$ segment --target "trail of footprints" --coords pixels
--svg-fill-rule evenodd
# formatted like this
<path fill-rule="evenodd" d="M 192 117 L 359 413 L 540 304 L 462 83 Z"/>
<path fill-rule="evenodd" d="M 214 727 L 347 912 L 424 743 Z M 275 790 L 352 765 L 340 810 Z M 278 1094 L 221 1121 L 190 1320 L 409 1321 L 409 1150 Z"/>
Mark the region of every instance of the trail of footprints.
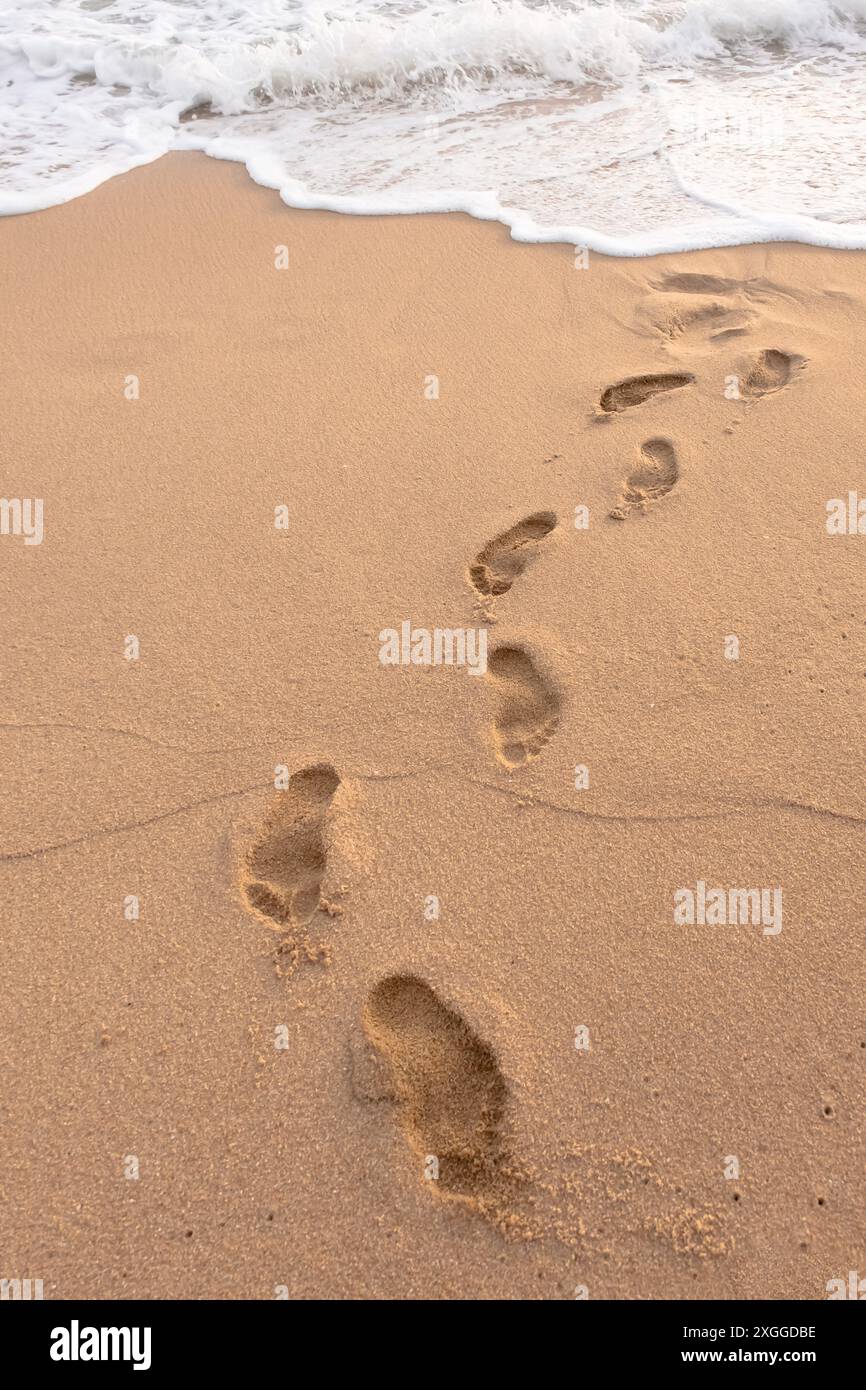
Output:
<path fill-rule="evenodd" d="M 377 983 L 369 993 L 361 1019 L 367 1039 L 390 1075 L 389 1091 L 404 1138 L 429 1177 L 429 1164 L 436 1163 L 436 1181 L 429 1184 L 440 1196 L 468 1203 L 506 1229 L 516 1221 L 515 1201 L 526 1178 L 513 1163 L 508 1144 L 509 1089 L 495 1055 L 458 1012 L 445 1004 L 427 982 L 410 974 L 393 974 Z M 327 831 L 331 805 L 341 781 L 330 764 L 316 764 L 294 773 L 286 791 L 277 793 L 244 862 L 241 887 L 250 911 L 290 941 L 303 940 L 307 925 L 324 905 L 321 892 L 327 861 Z M 503 642 L 490 652 L 486 680 L 493 698 L 492 747 L 499 762 L 510 773 L 536 757 L 557 731 L 562 703 L 560 694 L 524 646 Z M 705 302 L 691 310 L 675 302 L 660 307 L 654 322 L 668 338 L 681 337 L 697 327 L 715 339 L 739 335 L 753 312 L 733 310 L 717 301 L 744 294 L 760 299 L 781 291 L 762 281 L 742 283 L 716 276 L 679 273 L 666 276 L 653 287 L 664 297 L 702 298 Z M 488 601 L 507 593 L 534 561 L 558 523 L 554 512 L 539 510 L 489 540 L 468 567 L 468 579 L 479 597 Z M 681 472 L 673 443 L 665 437 L 646 439 L 609 515 L 615 521 L 642 514 L 673 491 Z M 619 414 L 638 407 L 659 394 L 685 388 L 696 380 L 689 371 L 627 377 L 603 390 L 599 403 L 602 414 Z M 783 389 L 804 359 L 769 348 L 740 363 L 741 394 L 750 400 Z"/>
<path fill-rule="evenodd" d="M 782 287 L 759 278 L 746 281 L 704 274 L 682 272 L 664 275 L 651 285 L 652 292 L 642 310 L 642 316 L 669 345 L 685 339 L 692 347 L 701 339 L 712 346 L 745 335 L 758 315 L 753 305 L 788 294 Z M 624 481 L 618 501 L 608 514 L 611 520 L 622 521 L 633 515 L 642 515 L 674 489 L 681 472 L 673 443 L 665 438 L 651 438 L 640 447 L 637 464 Z M 765 349 L 740 360 L 735 373 L 739 399 L 754 400 L 783 389 L 804 364 L 804 358 L 775 349 Z M 660 393 L 680 389 L 693 383 L 696 377 L 690 372 L 649 374 L 625 379 L 604 389 L 598 402 L 601 415 L 618 413 L 638 407 Z"/>
<path fill-rule="evenodd" d="M 492 728 L 492 746 L 498 760 L 510 770 L 520 767 L 536 756 L 554 733 L 559 722 L 560 696 L 551 683 L 541 674 L 529 653 L 519 645 L 501 645 L 492 650 L 485 679 L 492 690 L 495 707 Z M 492 539 L 480 552 L 469 568 L 469 579 L 478 594 L 485 598 L 508 593 L 515 581 L 537 556 L 540 544 L 557 527 L 556 513 L 545 511 L 532 514 Z"/>

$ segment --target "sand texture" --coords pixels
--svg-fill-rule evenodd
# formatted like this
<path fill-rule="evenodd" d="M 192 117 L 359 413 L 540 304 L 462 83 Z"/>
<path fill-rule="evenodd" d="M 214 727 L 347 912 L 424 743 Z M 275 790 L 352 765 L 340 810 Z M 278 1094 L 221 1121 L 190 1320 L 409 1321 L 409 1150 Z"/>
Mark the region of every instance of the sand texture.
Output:
<path fill-rule="evenodd" d="M 866 1268 L 863 756 L 866 534 L 828 534 L 827 501 L 866 491 L 866 257 L 784 244 L 580 265 L 572 247 L 517 245 L 500 226 L 453 215 L 371 219 L 289 210 L 235 165 L 175 154 L 55 210 L 1 220 L 3 496 L 44 499 L 43 543 L 0 535 L 3 584 L 0 859 L 3 940 L 1 1274 L 44 1279 L 46 1297 L 468 1299 L 826 1298 L 827 1281 Z M 675 893 L 698 886 L 783 893 L 783 923 L 675 920 Z M 481 667 L 381 661 L 382 632 L 464 630 L 487 647 Z"/>

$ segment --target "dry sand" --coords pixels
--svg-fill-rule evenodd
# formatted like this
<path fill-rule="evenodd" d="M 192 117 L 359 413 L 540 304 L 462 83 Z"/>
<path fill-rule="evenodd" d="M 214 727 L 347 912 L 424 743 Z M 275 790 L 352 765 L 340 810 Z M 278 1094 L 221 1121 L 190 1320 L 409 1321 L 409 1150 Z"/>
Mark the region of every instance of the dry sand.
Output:
<path fill-rule="evenodd" d="M 502 1298 L 826 1297 L 826 1281 L 864 1267 L 864 1199 L 864 536 L 828 536 L 825 503 L 865 484 L 866 257 L 784 245 L 575 266 L 573 247 L 517 246 L 501 227 L 456 216 L 372 219 L 290 211 L 236 166 L 176 154 L 52 211 L 0 221 L 4 496 L 44 498 L 43 544 L 3 535 L 2 822 L 3 966 L 2 1275 L 44 1279 L 46 1297 L 219 1297 Z M 417 627 L 486 629 L 489 671 L 380 664 L 379 633 L 408 619 Z M 674 892 L 698 885 L 784 890 L 784 926 L 676 924 Z"/>

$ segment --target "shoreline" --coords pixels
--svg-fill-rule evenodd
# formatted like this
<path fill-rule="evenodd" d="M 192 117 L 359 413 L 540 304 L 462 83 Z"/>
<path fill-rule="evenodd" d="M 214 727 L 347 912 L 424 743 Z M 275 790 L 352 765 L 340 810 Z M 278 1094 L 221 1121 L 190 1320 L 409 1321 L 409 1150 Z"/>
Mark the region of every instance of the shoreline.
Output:
<path fill-rule="evenodd" d="M 422 203 L 408 210 L 384 196 L 379 200 L 362 195 L 312 193 L 296 180 L 286 180 L 281 190 L 279 173 L 260 155 L 242 159 L 213 153 L 191 140 L 142 162 L 84 183 L 70 196 L 27 205 L 26 195 L 5 194 L 5 199 L 19 200 L 19 206 L 0 207 L 0 218 L 29 217 L 85 198 L 117 179 L 124 179 L 140 170 L 191 156 L 237 166 L 255 186 L 275 194 L 289 211 L 332 213 L 351 218 L 398 219 L 421 217 L 469 217 L 474 221 L 496 223 L 518 245 L 572 247 L 577 251 L 624 261 L 684 256 L 762 246 L 795 247 L 850 253 L 866 251 L 866 224 L 829 222 L 821 218 L 790 212 L 774 226 L 766 214 L 752 211 L 747 213 L 712 200 L 676 176 L 676 183 L 700 206 L 722 209 L 745 225 L 737 232 L 710 230 L 709 224 L 698 241 L 682 242 L 666 231 L 658 230 L 653 240 L 635 241 L 636 233 L 622 238 L 587 227 L 566 225 L 549 227 L 538 223 L 527 213 L 502 205 L 493 192 L 454 194 L 448 192 L 426 195 Z M 294 195 L 283 197 L 291 184 L 297 186 Z M 859 239 L 853 232 L 859 226 Z"/>

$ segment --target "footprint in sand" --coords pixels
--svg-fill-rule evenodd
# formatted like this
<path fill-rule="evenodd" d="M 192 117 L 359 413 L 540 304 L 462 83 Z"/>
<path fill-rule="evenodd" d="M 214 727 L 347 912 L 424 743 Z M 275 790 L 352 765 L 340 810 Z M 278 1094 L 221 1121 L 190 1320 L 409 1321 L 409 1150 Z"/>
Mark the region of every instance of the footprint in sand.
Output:
<path fill-rule="evenodd" d="M 438 1193 L 487 1205 L 503 1197 L 511 1183 L 504 1135 L 508 1092 L 496 1058 L 457 1012 L 447 1007 L 427 983 L 413 975 L 392 975 L 382 980 L 370 991 L 363 1017 L 365 1033 L 390 1070 L 392 1087 L 404 1135 L 426 1168 L 431 1157 L 438 1161 L 438 1179 L 430 1184 Z"/>
<path fill-rule="evenodd" d="M 690 352 L 711 353 L 718 345 L 746 335 L 754 328 L 760 317 L 757 306 L 773 305 L 781 301 L 796 303 L 802 297 L 789 287 L 758 277 L 740 280 L 717 275 L 679 272 L 646 281 L 648 293 L 638 306 L 637 317 L 646 335 L 662 339 L 665 348 L 676 354 L 677 346 L 687 346 Z"/>
<path fill-rule="evenodd" d="M 791 287 L 758 276 L 745 279 L 739 279 L 710 274 L 679 272 L 664 275 L 658 279 L 648 282 L 654 290 L 669 294 L 708 296 L 720 298 L 742 298 L 750 302 L 769 303 L 780 299 L 797 302 L 803 297 Z"/>
<path fill-rule="evenodd" d="M 557 519 L 553 512 L 543 511 L 531 515 L 493 539 L 482 549 L 469 569 L 469 578 L 477 592 L 485 596 L 496 596 L 506 593 L 531 561 L 540 542 L 555 528 Z"/>
<path fill-rule="evenodd" d="M 496 702 L 492 731 L 493 746 L 498 759 L 510 770 L 520 767 L 536 756 L 552 736 L 558 726 L 561 701 L 559 694 L 539 672 L 527 652 L 517 646 L 499 646 L 491 654 L 488 661 L 487 679 L 493 684 Z"/>
<path fill-rule="evenodd" d="M 777 391 L 787 385 L 795 371 L 802 367 L 805 359 L 776 349 L 769 349 L 761 352 L 755 357 L 742 364 L 739 374 L 739 388 L 741 396 L 751 399 L 759 398 Z"/>
<path fill-rule="evenodd" d="M 673 295 L 665 294 L 652 296 L 639 310 L 639 318 L 647 325 L 650 336 L 660 336 L 666 346 L 687 345 L 691 351 L 700 350 L 707 351 L 715 345 L 745 335 L 756 316 L 752 309 L 735 307 L 715 299 L 684 298 Z"/>
<path fill-rule="evenodd" d="M 625 379 L 604 389 L 600 398 L 601 410 L 608 413 L 616 413 L 640 405 L 657 394 L 681 388 L 694 382 L 695 378 L 692 373 L 665 373 L 661 374 L 651 374 Z"/>
<path fill-rule="evenodd" d="M 721 276 L 698 273 L 679 272 L 665 275 L 653 283 L 657 289 L 667 293 L 676 293 L 721 296 L 738 294 L 747 286 L 748 282 Z"/>
<path fill-rule="evenodd" d="M 326 864 L 325 824 L 330 804 L 341 780 L 329 764 L 317 764 L 300 770 L 291 777 L 287 790 L 277 793 L 266 815 L 261 834 L 248 852 L 243 890 L 250 907 L 280 929 L 291 924 L 304 924 L 312 918 L 320 903 L 320 890 Z"/>
<path fill-rule="evenodd" d="M 641 448 L 639 465 L 627 478 L 617 506 L 609 513 L 610 519 L 623 520 L 632 512 L 645 512 L 649 505 L 669 493 L 677 482 L 679 471 L 676 453 L 670 441 L 656 437 L 645 442 Z"/>

